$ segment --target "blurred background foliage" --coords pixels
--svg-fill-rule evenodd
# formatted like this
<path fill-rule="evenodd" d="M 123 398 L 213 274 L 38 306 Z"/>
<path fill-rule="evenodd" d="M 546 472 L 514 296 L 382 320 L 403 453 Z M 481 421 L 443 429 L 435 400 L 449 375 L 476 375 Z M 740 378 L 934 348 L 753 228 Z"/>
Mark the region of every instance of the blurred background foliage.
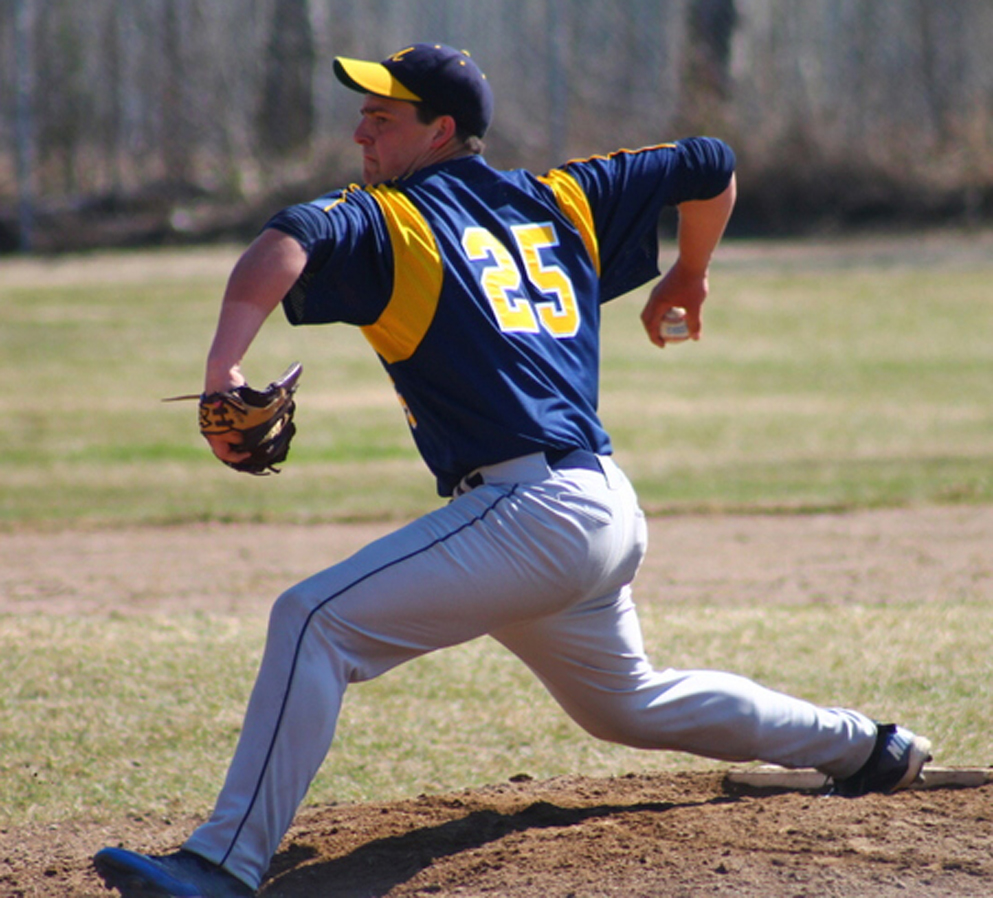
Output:
<path fill-rule="evenodd" d="M 988 0 L 478 0 L 244 0 L 233 3 L 187 0 L 5 0 L 0 3 L 0 250 L 60 251 L 94 247 L 185 243 L 249 238 L 276 208 L 358 179 L 358 158 L 351 141 L 358 100 L 334 81 L 330 60 L 336 54 L 378 59 L 412 41 L 437 40 L 470 49 L 492 82 L 499 103 L 486 154 L 493 165 L 544 170 L 566 159 L 704 133 L 726 138 L 738 151 L 741 198 L 731 233 L 757 235 L 942 224 L 978 226 L 993 218 L 993 8 Z"/>

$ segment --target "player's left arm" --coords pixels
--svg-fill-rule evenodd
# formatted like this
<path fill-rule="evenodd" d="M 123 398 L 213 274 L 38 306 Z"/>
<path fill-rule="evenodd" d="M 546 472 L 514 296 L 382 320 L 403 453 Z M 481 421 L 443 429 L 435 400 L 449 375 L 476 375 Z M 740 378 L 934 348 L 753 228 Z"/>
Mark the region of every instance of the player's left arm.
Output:
<path fill-rule="evenodd" d="M 663 277 L 653 289 L 641 314 L 641 320 L 651 342 L 661 347 L 665 347 L 665 341 L 660 334 L 660 327 L 664 314 L 674 306 L 686 309 L 686 319 L 691 339 L 699 340 L 701 331 L 701 307 L 708 293 L 708 272 L 711 259 L 723 235 L 736 200 L 736 181 L 733 172 L 727 186 L 720 194 L 709 199 L 686 201 L 677 206 L 678 215 L 677 258 Z"/>

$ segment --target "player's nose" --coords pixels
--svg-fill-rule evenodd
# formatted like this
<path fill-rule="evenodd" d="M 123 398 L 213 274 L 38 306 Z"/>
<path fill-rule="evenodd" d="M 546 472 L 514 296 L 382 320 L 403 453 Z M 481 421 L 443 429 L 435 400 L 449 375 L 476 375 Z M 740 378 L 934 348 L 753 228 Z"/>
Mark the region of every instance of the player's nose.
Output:
<path fill-rule="evenodd" d="M 353 133 L 353 141 L 362 146 L 369 145 L 372 141 L 368 132 L 366 119 L 362 118 Z"/>

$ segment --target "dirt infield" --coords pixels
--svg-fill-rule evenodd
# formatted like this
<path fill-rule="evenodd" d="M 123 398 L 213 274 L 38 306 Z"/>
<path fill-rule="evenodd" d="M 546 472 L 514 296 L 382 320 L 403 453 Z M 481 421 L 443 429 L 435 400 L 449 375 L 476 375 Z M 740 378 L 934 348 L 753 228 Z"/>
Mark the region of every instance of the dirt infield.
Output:
<path fill-rule="evenodd" d="M 308 808 L 302 812 L 277 857 L 263 895 L 269 898 L 358 898 L 442 895 L 550 898 L 729 895 L 739 896 L 976 896 L 993 894 L 993 784 L 969 789 L 932 789 L 847 800 L 800 792 L 752 794 L 728 790 L 720 767 L 713 772 L 630 776 L 608 779 L 565 777 L 539 783 L 522 777 L 482 789 L 392 802 Z M 653 542 L 666 545 L 665 562 L 654 553 L 638 578 L 643 595 L 664 590 L 677 602 L 703 590 L 733 605 L 770 597 L 781 604 L 829 594 L 837 601 L 926 601 L 936 596 L 993 595 L 993 508 L 933 508 L 799 517 L 718 516 L 652 520 Z M 314 559 L 344 554 L 386 529 L 379 525 L 293 527 L 207 525 L 110 531 L 12 532 L 0 534 L 0 613 L 136 613 L 202 606 L 221 612 L 260 607 L 287 583 L 309 572 Z M 95 824 L 84 820 L 0 831 L 0 895 L 13 898 L 106 895 L 88 864 L 93 853 L 104 845 L 122 843 L 152 851 L 173 849 L 198 820 L 141 818 Z M 252 563 L 240 568 L 245 587 L 238 597 L 214 595 L 193 571 L 169 564 L 180 553 L 194 551 L 201 562 L 230 557 L 252 544 Z M 692 548 L 721 547 L 703 571 Z"/>
<path fill-rule="evenodd" d="M 273 865 L 263 898 L 408 898 L 439 895 L 505 898 L 634 898 L 723 895 L 750 898 L 777 896 L 902 896 L 987 896 L 993 892 L 993 786 L 963 790 L 918 791 L 850 800 L 796 793 L 736 796 L 724 793 L 720 774 L 687 773 L 602 780 L 572 777 L 543 782 L 512 782 L 479 790 L 390 803 L 307 809 L 300 816 Z M 87 860 L 98 849 L 119 840 L 151 850 L 172 850 L 195 822 L 145 819 L 102 828 L 80 824 L 0 834 L 0 894 L 7 896 L 105 896 Z"/>

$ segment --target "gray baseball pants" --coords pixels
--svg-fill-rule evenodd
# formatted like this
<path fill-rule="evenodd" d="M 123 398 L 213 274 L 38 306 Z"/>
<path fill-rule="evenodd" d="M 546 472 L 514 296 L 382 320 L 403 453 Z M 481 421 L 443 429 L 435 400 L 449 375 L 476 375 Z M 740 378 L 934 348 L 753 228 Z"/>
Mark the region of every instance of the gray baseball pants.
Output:
<path fill-rule="evenodd" d="M 641 748 L 677 750 L 729 761 L 761 760 L 789 767 L 812 767 L 839 778 L 855 773 L 867 759 L 875 743 L 876 724 L 857 711 L 822 707 L 768 689 L 739 676 L 717 671 L 654 669 L 646 656 L 630 586 L 646 548 L 646 526 L 631 485 L 611 459 L 579 453 L 552 467 L 540 453 L 484 468 L 464 481 L 454 500 L 285 592 L 273 606 L 263 659 L 234 758 L 211 819 L 193 833 L 185 846 L 257 887 L 331 745 L 346 685 L 375 677 L 416 656 L 489 634 L 523 660 L 575 722 L 598 738 Z"/>

